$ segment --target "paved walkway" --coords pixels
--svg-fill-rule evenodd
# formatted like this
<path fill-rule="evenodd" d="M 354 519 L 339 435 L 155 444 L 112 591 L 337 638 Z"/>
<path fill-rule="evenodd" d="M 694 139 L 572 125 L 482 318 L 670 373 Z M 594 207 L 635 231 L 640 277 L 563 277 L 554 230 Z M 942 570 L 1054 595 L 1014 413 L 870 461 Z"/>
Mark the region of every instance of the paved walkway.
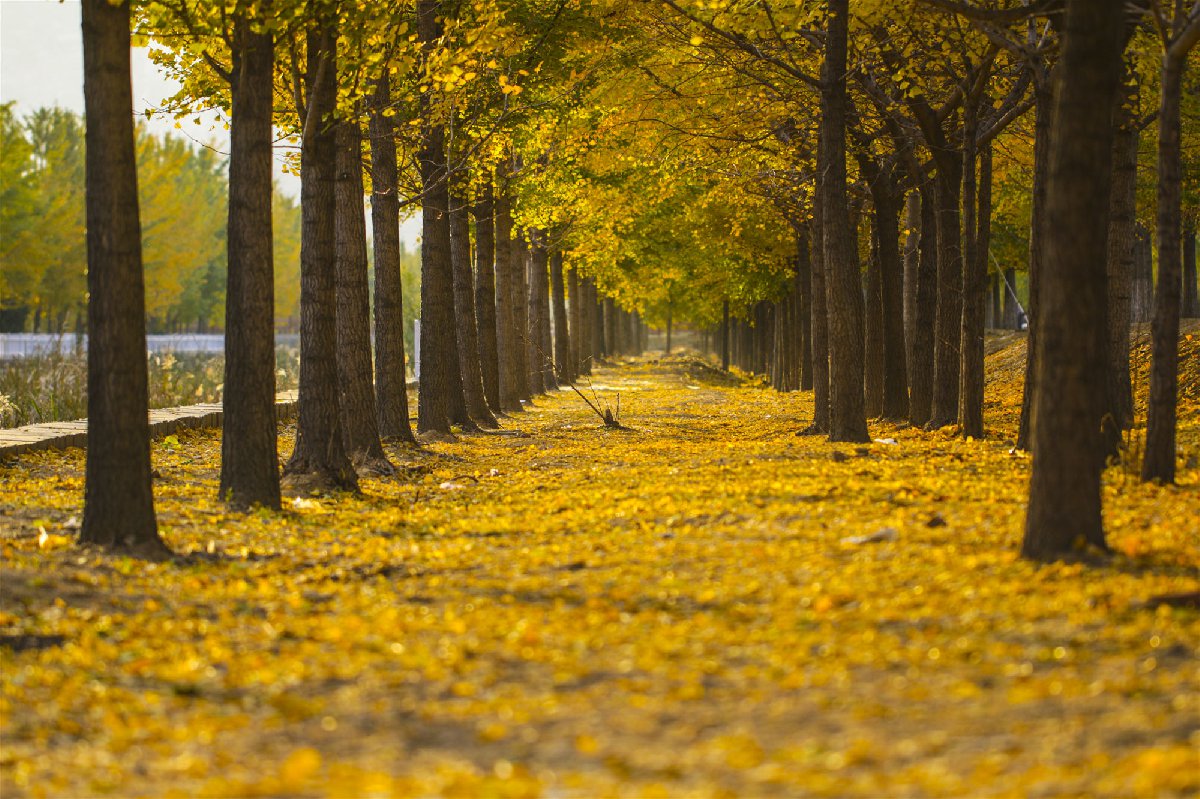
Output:
<path fill-rule="evenodd" d="M 31 451 L 75 447 L 87 447 L 87 419 L 74 421 L 54 422 L 0 430 L 0 458 Z M 151 437 L 160 437 L 188 428 L 210 428 L 222 426 L 223 407 L 218 403 L 201 404 L 149 410 Z M 296 412 L 298 391 L 286 391 L 276 395 L 276 415 L 279 420 L 292 418 Z"/>

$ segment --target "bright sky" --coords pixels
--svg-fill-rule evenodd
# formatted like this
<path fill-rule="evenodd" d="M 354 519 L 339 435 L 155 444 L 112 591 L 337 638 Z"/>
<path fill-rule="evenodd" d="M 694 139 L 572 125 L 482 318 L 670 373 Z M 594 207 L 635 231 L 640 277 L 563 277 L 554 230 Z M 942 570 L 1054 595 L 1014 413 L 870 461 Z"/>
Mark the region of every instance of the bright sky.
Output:
<path fill-rule="evenodd" d="M 75 0 L 0 0 L 0 103 L 15 102 L 18 117 L 39 107 L 56 105 L 83 114 L 83 68 L 80 3 Z M 158 108 L 163 99 L 175 93 L 177 85 L 160 74 L 141 49 L 134 49 L 132 56 L 134 111 L 140 115 L 148 108 Z M 220 125 L 214 126 L 210 117 L 197 127 L 189 118 L 183 122 L 182 132 L 175 129 L 175 119 L 161 114 L 147 122 L 155 133 L 187 134 L 196 141 L 210 145 L 223 152 L 227 150 L 228 135 Z M 420 232 L 419 216 L 402 224 L 401 235 L 411 249 Z M 282 189 L 293 196 L 299 196 L 299 178 L 279 173 L 277 178 Z"/>

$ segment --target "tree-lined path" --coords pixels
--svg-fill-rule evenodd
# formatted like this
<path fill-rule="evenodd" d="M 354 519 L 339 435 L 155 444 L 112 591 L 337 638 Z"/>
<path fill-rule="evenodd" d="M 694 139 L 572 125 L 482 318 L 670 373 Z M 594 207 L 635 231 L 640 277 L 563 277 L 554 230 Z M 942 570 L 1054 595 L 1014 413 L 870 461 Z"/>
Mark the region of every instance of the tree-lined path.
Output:
<path fill-rule="evenodd" d="M 219 434 L 193 430 L 153 449 L 160 532 L 173 549 L 198 553 L 184 562 L 147 565 L 79 553 L 64 545 L 82 478 L 81 453 L 31 455 L 4 468 L 3 624 L 34 625 L 41 638 L 0 641 L 4 675 L 3 780 L 8 794 L 92 795 L 577 796 L 982 795 L 1026 792 L 1182 796 L 1194 791 L 1196 611 L 1154 606 L 1153 598 L 1195 590 L 1196 553 L 1187 525 L 1200 515 L 1195 485 L 1181 486 L 1168 507 L 1155 489 L 1115 471 L 1107 482 L 1109 530 L 1120 555 L 1107 565 L 1039 567 L 1017 558 L 1029 457 L 1010 451 L 1019 410 L 1021 340 L 991 356 L 989 441 L 968 441 L 873 423 L 874 444 L 836 445 L 794 433 L 812 414 L 811 397 L 746 384 L 692 358 L 650 359 L 596 371 L 592 388 L 602 403 L 620 397 L 625 430 L 608 430 L 572 391 L 557 391 L 507 425 L 508 433 L 389 451 L 404 479 L 363 479 L 363 495 L 296 500 L 282 514 L 232 513 L 214 500 Z M 1185 356 L 1185 383 L 1197 389 L 1195 344 Z M 1200 436 L 1193 413 L 1183 436 Z"/>

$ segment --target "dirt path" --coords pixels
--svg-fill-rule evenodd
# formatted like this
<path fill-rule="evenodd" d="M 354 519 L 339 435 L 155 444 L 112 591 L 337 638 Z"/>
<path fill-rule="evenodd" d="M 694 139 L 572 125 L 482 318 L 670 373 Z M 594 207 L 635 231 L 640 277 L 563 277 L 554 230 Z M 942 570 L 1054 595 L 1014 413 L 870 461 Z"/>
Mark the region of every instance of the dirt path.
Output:
<path fill-rule="evenodd" d="M 218 437 L 185 432 L 180 449 L 155 448 L 163 535 L 179 551 L 212 552 L 212 559 L 151 569 L 35 544 L 39 525 L 54 535 L 78 502 L 81 457 L 40 455 L 1 470 L 11 508 L 26 498 L 5 539 L 0 627 L 9 634 L 62 636 L 63 645 L 15 653 L 3 648 L 3 794 L 246 795 L 683 796 L 1184 795 L 1197 790 L 1197 612 L 1141 610 L 1149 595 L 1196 589 L 1197 558 L 1177 520 L 1200 517 L 1195 474 L 1178 490 L 1110 485 L 1109 537 L 1132 554 L 1104 568 L 1035 568 L 1014 559 L 1028 462 L 1000 442 L 968 442 L 889 427 L 871 428 L 882 442 L 859 448 L 795 436 L 811 417 L 811 398 L 745 387 L 685 360 L 602 369 L 593 382 L 596 397 L 615 406 L 618 390 L 626 431 L 607 430 L 574 392 L 559 392 L 504 425 L 511 434 L 470 436 L 420 452 L 395 451 L 404 479 L 364 481 L 364 496 L 303 500 L 281 516 L 228 514 L 213 502 Z"/>

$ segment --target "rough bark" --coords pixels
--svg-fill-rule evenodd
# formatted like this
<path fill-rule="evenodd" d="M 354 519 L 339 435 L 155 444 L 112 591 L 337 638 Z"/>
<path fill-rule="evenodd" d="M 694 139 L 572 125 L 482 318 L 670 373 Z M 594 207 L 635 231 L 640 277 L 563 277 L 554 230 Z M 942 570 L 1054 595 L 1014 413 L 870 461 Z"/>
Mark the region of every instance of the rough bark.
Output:
<path fill-rule="evenodd" d="M 529 296 L 528 280 L 530 253 L 519 232 L 514 228 L 510 241 L 510 250 L 513 297 L 512 295 L 514 327 L 516 336 L 517 385 L 521 399 L 526 402 L 531 402 L 533 390 L 529 376 L 530 364 L 529 350 L 532 340 L 530 331 Z"/>
<path fill-rule="evenodd" d="M 337 365 L 343 446 L 356 469 L 385 474 L 393 471 L 380 442 L 374 391 L 370 332 L 368 264 L 363 200 L 364 196 L 361 130 L 356 120 L 342 120 L 337 123 L 336 188 L 337 314 Z"/>
<path fill-rule="evenodd" d="M 291 490 L 300 493 L 338 489 L 357 490 L 357 477 L 344 449 L 339 408 L 337 363 L 336 212 L 336 150 L 334 114 L 336 97 L 336 20 L 324 13 L 317 26 L 308 33 L 306 80 L 309 94 L 303 116 L 305 120 L 301 149 L 301 354 L 299 392 L 299 408 L 295 448 L 283 471 L 284 484 Z"/>
<path fill-rule="evenodd" d="M 961 157 L 942 151 L 942 156 L 937 158 L 936 188 L 938 249 L 937 268 L 937 304 L 934 345 L 934 374 L 931 415 L 927 427 L 938 428 L 954 423 L 958 416 L 959 374 L 961 365 L 961 335 L 963 262 L 961 248 L 961 217 L 960 212 L 962 177 Z"/>
<path fill-rule="evenodd" d="M 114 5 L 105 0 L 83 0 L 82 17 L 85 71 L 84 90 L 86 117 L 86 240 L 88 264 L 88 438 L 83 519 L 80 542 L 152 558 L 169 554 L 158 534 L 151 487 L 144 291 L 130 73 L 130 12 L 128 3 Z"/>
<path fill-rule="evenodd" d="M 1157 210 L 1158 276 L 1155 288 L 1153 314 L 1151 320 L 1151 362 L 1145 450 L 1141 477 L 1145 481 L 1174 483 L 1176 468 L 1176 427 L 1178 383 L 1178 350 L 1182 281 L 1181 200 L 1182 196 L 1181 105 L 1186 53 L 1176 57 L 1169 53 L 1164 57 L 1161 75 L 1159 120 Z"/>
<path fill-rule="evenodd" d="M 475 286 L 471 262 L 470 226 L 467 202 L 464 197 L 452 194 L 449 199 L 450 211 L 451 255 L 457 349 L 466 410 L 471 419 L 480 426 L 493 429 L 499 426 L 489 408 L 485 397 L 479 351 L 475 303 Z"/>
<path fill-rule="evenodd" d="M 881 335 L 881 393 L 879 415 L 892 421 L 907 418 L 909 408 L 907 365 L 904 322 L 904 266 L 899 244 L 902 196 L 891 168 L 881 170 L 871 185 L 874 208 L 873 226 L 880 285 L 879 291 Z"/>
<path fill-rule="evenodd" d="M 573 266 L 568 266 L 566 278 L 569 347 L 568 351 L 570 383 L 576 382 L 582 373 L 582 363 L 585 345 L 586 333 L 583 328 L 584 308 L 581 296 L 582 284 L 577 271 Z"/>
<path fill-rule="evenodd" d="M 237 509 L 256 505 L 277 510 L 281 504 L 275 408 L 274 275 L 272 226 L 273 112 L 273 35 L 254 31 L 247 18 L 240 14 L 234 22 L 230 85 L 232 100 L 230 143 L 222 451 L 219 495 Z"/>
<path fill-rule="evenodd" d="M 823 242 L 822 205 L 819 193 L 814 199 L 810 241 L 811 287 L 811 322 L 813 369 L 814 414 L 812 423 L 807 432 L 821 435 L 829 433 L 830 409 L 830 399 L 827 295 L 826 291 L 824 247 Z"/>
<path fill-rule="evenodd" d="M 484 393 L 487 404 L 492 411 L 499 413 L 501 409 L 499 382 L 499 360 L 497 338 L 497 318 L 493 188 L 490 181 L 486 181 L 479 192 L 474 209 L 476 239 L 475 256 L 475 295 L 474 300 L 479 361 Z"/>
<path fill-rule="evenodd" d="M 384 113 L 391 103 L 389 79 L 386 74 L 377 80 L 370 109 L 370 133 L 372 192 L 371 203 L 374 264 L 375 387 L 379 434 L 386 440 L 415 444 L 409 417 L 403 307 L 403 295 L 400 259 L 398 175 L 393 123 Z"/>
<path fill-rule="evenodd" d="M 1110 454 L 1114 454 L 1120 431 L 1128 430 L 1133 421 L 1133 404 L 1130 365 L 1130 334 L 1136 210 L 1138 140 L 1139 136 L 1138 126 L 1132 112 L 1131 97 L 1128 87 L 1116 113 L 1107 255 L 1109 340 L 1107 362 L 1109 418 L 1106 428 L 1110 433 Z"/>
<path fill-rule="evenodd" d="M 863 381 L 864 376 L 863 305 L 856 243 L 848 212 L 845 151 L 848 0 L 831 0 L 822 73 L 819 168 L 823 211 L 823 242 L 830 362 L 830 402 L 829 441 L 866 442 L 870 440 L 867 430 L 864 404 Z"/>
<path fill-rule="evenodd" d="M 1100 482 L 1103 463 L 1103 442 L 1099 427 L 1105 404 L 1105 361 L 1106 249 L 1113 140 L 1112 109 L 1121 68 L 1120 54 L 1123 4 L 1120 0 L 1068 0 L 1050 144 L 1046 199 L 1045 269 L 1036 313 L 1038 333 L 1038 375 L 1034 399 L 1032 475 L 1022 555 L 1037 559 L 1052 559 L 1073 551 L 1081 540 L 1104 550 Z"/>

